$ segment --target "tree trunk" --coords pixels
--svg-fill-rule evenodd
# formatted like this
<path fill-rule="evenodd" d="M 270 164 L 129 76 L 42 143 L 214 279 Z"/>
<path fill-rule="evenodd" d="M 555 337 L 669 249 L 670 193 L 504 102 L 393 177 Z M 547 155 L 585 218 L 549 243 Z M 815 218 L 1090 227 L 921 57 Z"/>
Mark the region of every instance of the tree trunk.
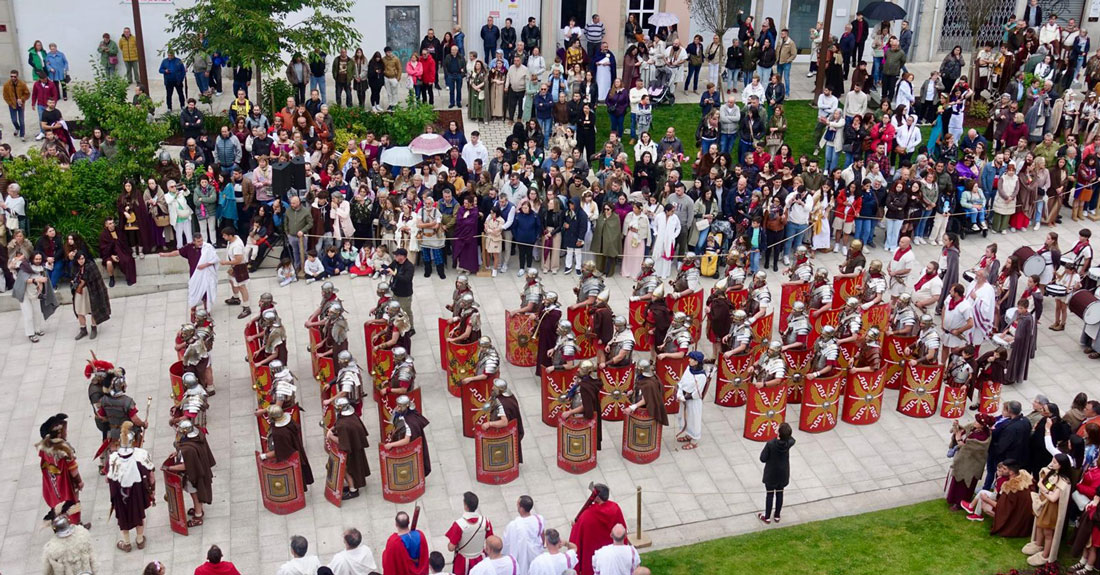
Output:
<path fill-rule="evenodd" d="M 256 102 L 262 104 L 262 67 L 258 61 L 253 63 L 254 69 L 254 76 L 256 87 Z M 274 107 L 269 110 L 274 110 Z"/>

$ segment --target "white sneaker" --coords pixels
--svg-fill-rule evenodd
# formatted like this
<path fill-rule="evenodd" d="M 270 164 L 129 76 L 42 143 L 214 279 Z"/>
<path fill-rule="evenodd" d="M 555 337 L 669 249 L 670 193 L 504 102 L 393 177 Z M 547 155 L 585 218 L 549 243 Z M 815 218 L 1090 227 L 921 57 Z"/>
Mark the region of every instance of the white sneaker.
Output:
<path fill-rule="evenodd" d="M 1007 235 L 1007 230 L 1003 230 L 999 233 L 1002 235 Z"/>
<path fill-rule="evenodd" d="M 508 268 L 506 264 L 501 266 L 500 271 L 502 273 L 506 273 L 508 270 Z"/>
<path fill-rule="evenodd" d="M 1010 228 L 1007 230 L 1011 233 L 1015 233 L 1018 231 L 1014 228 Z"/>
<path fill-rule="evenodd" d="M 517 277 L 523 277 L 525 269 L 521 269 L 517 271 L 516 276 Z"/>
<path fill-rule="evenodd" d="M 833 249 L 833 253 L 839 253 L 841 249 L 841 245 L 838 243 L 834 245 Z"/>
<path fill-rule="evenodd" d="M 492 277 L 497 277 L 498 273 L 499 272 L 495 269 L 493 269 L 492 272 Z"/>
<path fill-rule="evenodd" d="M 1033 229 L 1034 231 L 1038 231 L 1040 228 L 1041 223 L 1036 223 Z"/>
<path fill-rule="evenodd" d="M 784 255 L 783 260 L 784 265 L 790 265 L 790 260 L 789 256 Z"/>
<path fill-rule="evenodd" d="M 45 137 L 44 133 L 39 133 L 35 138 L 36 141 L 40 141 L 44 139 Z"/>

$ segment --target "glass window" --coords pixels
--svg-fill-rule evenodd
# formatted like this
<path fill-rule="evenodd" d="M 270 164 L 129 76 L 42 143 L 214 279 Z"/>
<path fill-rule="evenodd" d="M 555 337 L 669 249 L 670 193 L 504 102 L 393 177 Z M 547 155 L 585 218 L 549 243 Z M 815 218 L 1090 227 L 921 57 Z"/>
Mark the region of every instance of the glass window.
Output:
<path fill-rule="evenodd" d="M 628 0 L 627 11 L 628 15 L 634 15 L 636 20 L 644 27 L 648 27 L 648 22 L 650 17 L 657 12 L 657 0 Z"/>
<path fill-rule="evenodd" d="M 809 53 L 811 44 L 809 35 L 809 31 L 815 27 L 819 17 L 819 0 L 791 0 L 787 27 L 791 37 L 800 53 Z"/>
<path fill-rule="evenodd" d="M 737 22 L 738 10 L 744 13 L 743 18 L 752 15 L 752 0 L 726 0 L 727 4 L 727 26 L 730 28 L 737 28 Z"/>

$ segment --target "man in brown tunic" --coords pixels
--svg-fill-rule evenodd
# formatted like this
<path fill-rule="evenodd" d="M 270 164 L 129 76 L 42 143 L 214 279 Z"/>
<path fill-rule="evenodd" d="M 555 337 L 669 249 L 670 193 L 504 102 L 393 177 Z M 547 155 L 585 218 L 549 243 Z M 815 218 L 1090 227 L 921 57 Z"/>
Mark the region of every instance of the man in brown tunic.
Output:
<path fill-rule="evenodd" d="M 338 397 L 334 404 L 338 417 L 334 425 L 327 433 L 327 439 L 337 444 L 339 449 L 347 455 L 342 501 L 359 497 L 359 488 L 366 486 L 366 479 L 370 474 L 369 462 L 366 451 L 369 446 L 368 433 L 360 418 L 355 414 L 355 408 L 346 397 Z"/>
<path fill-rule="evenodd" d="M 635 380 L 633 392 L 633 403 L 622 410 L 629 415 L 639 408 L 643 408 L 662 426 L 668 426 L 668 418 L 662 385 L 655 375 L 655 370 L 652 361 L 642 359 L 637 364 L 637 376 Z"/>
<path fill-rule="evenodd" d="M 596 373 L 595 364 L 590 360 L 585 360 L 580 364 L 576 381 L 570 389 L 568 393 L 574 407 L 562 413 L 562 420 L 571 417 L 579 413 L 583 419 L 596 419 L 596 429 L 597 451 L 602 448 L 602 424 L 599 393 L 602 389 L 602 385 Z"/>
<path fill-rule="evenodd" d="M 482 423 L 482 429 L 486 430 L 490 428 L 502 428 L 506 426 L 512 421 L 516 421 L 518 461 L 523 463 L 522 441 L 524 437 L 524 431 L 521 411 L 517 399 L 509 390 L 508 383 L 504 380 L 499 378 L 493 381 L 493 389 L 489 406 L 489 421 Z"/>
<path fill-rule="evenodd" d="M 121 270 L 129 286 L 136 283 L 136 264 L 133 258 L 131 248 L 126 242 L 122 234 L 117 228 L 114 218 L 107 218 L 104 223 L 104 228 L 100 235 L 98 244 L 100 255 L 109 275 L 109 287 L 114 287 L 115 283 L 114 275 L 116 268 Z"/>
<path fill-rule="evenodd" d="M 190 494 L 194 508 L 188 511 L 189 518 L 188 526 L 202 525 L 204 514 L 203 504 L 212 504 L 212 490 L 213 468 L 216 464 L 204 434 L 188 419 L 184 419 L 177 426 L 177 451 L 174 464 L 168 466 L 169 471 L 182 472 L 185 478 L 184 489 Z"/>
<path fill-rule="evenodd" d="M 608 289 L 604 289 L 598 295 L 595 302 L 589 310 L 592 317 L 592 330 L 598 341 L 596 348 L 598 362 L 602 364 L 607 362 L 606 351 L 607 346 L 614 336 L 613 313 L 608 304 L 610 293 Z"/>
<path fill-rule="evenodd" d="M 303 490 L 308 490 L 308 486 L 314 482 L 312 471 L 305 451 L 300 428 L 293 420 L 290 415 L 277 405 L 268 406 L 266 417 L 271 425 L 267 440 L 267 451 L 260 456 L 261 460 L 272 458 L 279 462 L 286 461 L 295 453 L 299 454 L 303 484 Z"/>

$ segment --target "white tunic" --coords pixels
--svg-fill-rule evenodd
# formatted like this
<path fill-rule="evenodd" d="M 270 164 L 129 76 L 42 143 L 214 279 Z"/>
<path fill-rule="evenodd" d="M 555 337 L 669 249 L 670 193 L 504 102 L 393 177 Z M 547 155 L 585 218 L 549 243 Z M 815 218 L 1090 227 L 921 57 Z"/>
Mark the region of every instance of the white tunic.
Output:
<path fill-rule="evenodd" d="M 517 575 L 517 563 L 515 559 L 507 555 L 503 555 L 496 559 L 492 559 L 486 558 L 481 561 L 469 571 L 469 575 Z"/>
<path fill-rule="evenodd" d="M 655 239 L 653 252 L 655 263 L 655 272 L 662 278 L 667 278 L 671 271 L 676 249 L 676 240 L 681 231 L 681 225 L 678 217 L 674 213 L 666 215 L 658 213 L 654 220 L 655 228 Z"/>
<path fill-rule="evenodd" d="M 201 304 L 205 298 L 211 308 L 216 298 L 218 278 L 217 273 L 220 262 L 213 244 L 208 242 L 204 242 L 197 265 L 208 264 L 203 270 L 197 267 L 189 279 L 188 288 L 188 307 L 194 307 Z"/>
<path fill-rule="evenodd" d="M 917 266 L 916 258 L 912 249 L 910 249 L 898 259 L 891 258 L 888 265 L 889 279 L 889 291 L 890 295 L 896 297 L 908 291 L 913 283 L 910 281 Z M 896 277 L 892 274 L 906 269 L 909 270 L 908 274 Z"/>
<path fill-rule="evenodd" d="M 619 545 L 609 544 L 599 549 L 594 553 L 592 561 L 594 575 L 632 575 L 634 571 L 640 564 L 640 558 L 636 549 L 631 545 Z"/>
<path fill-rule="evenodd" d="M 553 554 L 545 552 L 534 559 L 529 567 L 528 575 L 560 575 L 567 569 L 573 569 L 578 564 L 578 560 L 574 551 L 570 550 L 566 550 L 561 552 Z"/>
<path fill-rule="evenodd" d="M 988 340 L 994 329 L 994 320 L 996 309 L 996 298 L 993 286 L 987 282 L 975 291 L 976 282 L 971 284 L 966 297 L 971 300 L 974 326 L 968 333 L 969 342 L 978 347 Z"/>
<path fill-rule="evenodd" d="M 702 395 L 706 381 L 706 373 L 693 374 L 689 368 L 685 370 L 677 385 L 677 400 L 684 403 L 684 409 L 680 411 L 679 415 L 681 427 L 689 438 L 697 440 L 701 437 L 703 400 Z M 686 399 L 690 395 L 692 399 Z"/>
<path fill-rule="evenodd" d="M 517 517 L 508 524 L 503 535 L 503 553 L 512 557 L 517 561 L 517 575 L 527 575 L 530 563 L 540 554 L 544 551 L 542 540 L 544 521 L 542 517 L 536 514 L 531 514 L 526 517 Z"/>

